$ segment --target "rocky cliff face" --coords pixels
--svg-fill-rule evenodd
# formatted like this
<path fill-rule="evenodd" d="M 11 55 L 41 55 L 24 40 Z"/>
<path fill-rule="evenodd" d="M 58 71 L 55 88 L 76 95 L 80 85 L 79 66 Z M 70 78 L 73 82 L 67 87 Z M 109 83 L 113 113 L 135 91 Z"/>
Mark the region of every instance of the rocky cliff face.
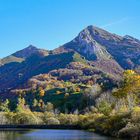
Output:
<path fill-rule="evenodd" d="M 90 27 L 86 27 L 90 30 L 91 35 L 97 42 L 105 47 L 108 52 L 115 60 L 116 61 L 120 64 L 122 68 L 127 69 L 136 69 L 140 64 L 140 42 L 139 40 L 127 35 L 123 37 L 113 34 L 110 33 L 104 30 L 97 28 L 98 27 L 88 26 Z"/>
<path fill-rule="evenodd" d="M 81 32 L 80 33 L 71 43 L 76 44 L 78 44 L 79 47 L 74 47 L 74 49 L 78 51 L 80 53 L 84 55 L 87 59 L 91 60 L 95 60 L 98 59 L 96 60 L 105 59 L 103 60 L 110 59 L 111 57 L 111 55 L 109 54 L 104 46 L 100 44 L 95 40 L 90 32 L 91 31 L 87 28 L 85 29 Z"/>

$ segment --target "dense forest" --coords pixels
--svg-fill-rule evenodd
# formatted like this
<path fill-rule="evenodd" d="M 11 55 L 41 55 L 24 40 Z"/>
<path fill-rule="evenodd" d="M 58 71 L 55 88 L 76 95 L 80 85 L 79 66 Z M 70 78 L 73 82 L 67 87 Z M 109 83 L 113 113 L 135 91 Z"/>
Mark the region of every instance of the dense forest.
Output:
<path fill-rule="evenodd" d="M 107 84 L 111 85 L 109 82 L 105 83 L 99 83 L 94 84 L 92 80 L 91 80 L 85 84 L 83 83 L 66 82 L 62 80 L 58 80 L 57 78 L 47 74 L 42 74 L 38 76 L 33 77 L 28 83 L 29 87 L 24 89 L 20 89 L 12 91 L 15 95 L 14 99 L 1 100 L 0 105 L 0 124 L 50 124 L 79 125 L 81 128 L 90 130 L 91 131 L 99 132 L 104 134 L 109 135 L 120 137 L 128 137 L 136 135 L 140 128 L 140 104 L 139 100 L 140 96 L 139 94 L 140 90 L 140 75 L 132 70 L 127 70 L 123 72 L 123 76 L 120 82 L 116 84 L 112 84 L 111 88 L 110 90 L 106 89 Z"/>

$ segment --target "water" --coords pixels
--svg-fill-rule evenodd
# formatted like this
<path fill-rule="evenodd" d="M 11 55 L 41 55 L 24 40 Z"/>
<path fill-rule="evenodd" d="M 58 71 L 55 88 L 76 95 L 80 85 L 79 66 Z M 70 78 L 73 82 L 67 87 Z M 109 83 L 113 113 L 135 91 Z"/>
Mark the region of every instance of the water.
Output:
<path fill-rule="evenodd" d="M 90 132 L 83 131 L 79 130 L 13 130 L 9 131 L 0 131 L 0 140 L 118 140 L 120 139 L 111 138 L 103 136 Z"/>

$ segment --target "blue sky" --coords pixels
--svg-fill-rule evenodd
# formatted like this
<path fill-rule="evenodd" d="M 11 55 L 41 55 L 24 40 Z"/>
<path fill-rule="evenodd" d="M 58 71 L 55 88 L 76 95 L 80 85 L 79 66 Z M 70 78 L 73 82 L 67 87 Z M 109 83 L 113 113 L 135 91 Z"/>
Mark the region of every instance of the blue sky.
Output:
<path fill-rule="evenodd" d="M 122 35 L 128 34 L 137 38 L 140 39 L 140 0 L 0 0 L 0 58 L 8 55 L 16 51 L 24 48 L 31 44 L 41 48 L 49 49 L 53 49 L 71 40 L 84 28 L 89 25 L 93 25 L 104 28 L 109 31 L 117 34 Z"/>

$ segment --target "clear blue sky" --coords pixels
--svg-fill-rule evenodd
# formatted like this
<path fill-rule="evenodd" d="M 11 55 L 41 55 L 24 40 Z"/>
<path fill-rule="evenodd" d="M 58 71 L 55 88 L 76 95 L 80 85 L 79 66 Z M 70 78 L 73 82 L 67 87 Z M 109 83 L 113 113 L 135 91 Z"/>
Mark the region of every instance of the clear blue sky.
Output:
<path fill-rule="evenodd" d="M 140 39 L 140 0 L 0 0 L 0 58 L 1 58 L 26 47 L 30 44 L 32 44 L 40 48 L 53 49 L 71 40 L 84 28 L 89 25 L 93 25 L 101 27 L 109 31 L 117 34 L 122 35 L 128 34 L 137 38 Z"/>

